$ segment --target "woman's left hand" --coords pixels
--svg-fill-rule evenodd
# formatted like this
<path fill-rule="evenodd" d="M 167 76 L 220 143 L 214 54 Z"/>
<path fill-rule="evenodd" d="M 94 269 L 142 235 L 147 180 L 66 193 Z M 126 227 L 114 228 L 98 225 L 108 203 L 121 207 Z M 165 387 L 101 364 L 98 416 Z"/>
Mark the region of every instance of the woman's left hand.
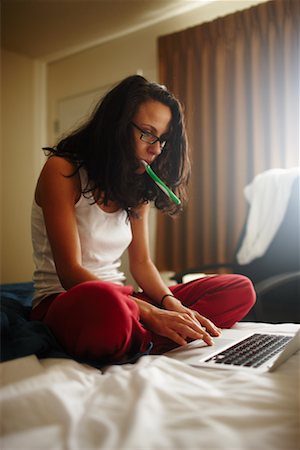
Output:
<path fill-rule="evenodd" d="M 190 315 L 191 319 L 200 324 L 203 329 L 212 336 L 216 337 L 221 335 L 221 330 L 211 321 L 205 317 L 200 314 L 196 311 L 184 306 L 177 298 L 169 296 L 165 299 L 164 304 L 165 309 L 178 312 L 184 313 Z"/>

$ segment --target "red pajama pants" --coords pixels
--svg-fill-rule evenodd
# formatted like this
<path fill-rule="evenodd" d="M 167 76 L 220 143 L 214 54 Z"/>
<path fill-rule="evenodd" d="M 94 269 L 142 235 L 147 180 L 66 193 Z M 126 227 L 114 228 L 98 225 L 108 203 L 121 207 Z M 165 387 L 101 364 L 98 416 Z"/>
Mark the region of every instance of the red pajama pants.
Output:
<path fill-rule="evenodd" d="M 149 331 L 144 328 L 139 319 L 139 309 L 130 294 L 150 302 L 149 298 L 143 293 L 134 293 L 131 286 L 119 286 L 110 282 L 96 281 L 88 281 L 75 286 L 67 291 L 56 296 L 52 296 L 44 300 L 32 310 L 31 319 L 43 321 L 53 333 L 66 352 L 75 358 L 84 359 L 106 359 L 111 362 L 116 362 L 146 350 L 152 340 L 153 344 L 152 353 L 161 354 L 177 346 L 173 341 Z M 248 278 L 240 275 L 217 275 L 169 287 L 173 294 L 186 306 L 197 311 L 221 328 L 229 328 L 244 317 L 254 304 L 255 300 L 255 294 L 252 284 Z"/>

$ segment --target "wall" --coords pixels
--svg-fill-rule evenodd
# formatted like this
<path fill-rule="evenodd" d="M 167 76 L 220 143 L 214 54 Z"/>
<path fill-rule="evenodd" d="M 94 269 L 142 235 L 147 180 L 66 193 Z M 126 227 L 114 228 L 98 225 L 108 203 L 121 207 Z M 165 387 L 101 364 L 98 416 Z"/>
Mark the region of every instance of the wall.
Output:
<path fill-rule="evenodd" d="M 35 183 L 43 161 L 41 146 L 53 144 L 56 138 L 54 127 L 57 117 L 58 103 L 63 99 L 113 84 L 128 75 L 140 71 L 149 79 L 157 80 L 157 37 L 207 21 L 230 13 L 236 10 L 246 8 L 266 0 L 221 0 L 216 2 L 128 35 L 120 39 L 104 43 L 88 50 L 46 64 L 6 51 L 2 51 L 2 78 L 1 82 L 2 94 L 2 160 L 1 193 L 3 197 L 1 207 L 1 282 L 16 282 L 30 280 L 32 275 L 32 252 L 30 238 L 30 210 Z M 152 234 L 155 235 L 155 220 L 152 220 Z"/>
<path fill-rule="evenodd" d="M 1 228 L 1 273 L 0 278 L 1 282 L 18 282 L 31 280 L 33 267 L 30 231 L 30 211 L 36 177 L 41 165 L 41 158 L 38 145 L 42 129 L 40 108 L 41 98 L 38 94 L 40 86 L 40 64 L 24 56 L 2 50 L 1 59 L 2 74 L 1 81 Z"/>

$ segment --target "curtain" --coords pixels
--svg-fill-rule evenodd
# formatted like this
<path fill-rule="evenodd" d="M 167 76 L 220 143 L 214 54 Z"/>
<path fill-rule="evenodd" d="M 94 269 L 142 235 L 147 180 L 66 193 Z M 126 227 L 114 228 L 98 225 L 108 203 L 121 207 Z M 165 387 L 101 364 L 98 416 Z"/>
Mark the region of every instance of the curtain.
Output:
<path fill-rule="evenodd" d="M 183 31 L 160 37 L 158 41 L 159 67 L 160 82 L 173 92 L 182 103 L 185 113 L 192 166 L 192 176 L 189 188 L 189 200 L 180 217 L 174 219 L 159 214 L 157 221 L 156 264 L 160 270 L 180 271 L 203 264 L 232 261 L 247 212 L 247 205 L 243 192 L 244 187 L 260 172 L 275 167 L 288 168 L 299 165 L 299 54 L 300 2 L 296 0 L 275 0 L 247 9 Z"/>

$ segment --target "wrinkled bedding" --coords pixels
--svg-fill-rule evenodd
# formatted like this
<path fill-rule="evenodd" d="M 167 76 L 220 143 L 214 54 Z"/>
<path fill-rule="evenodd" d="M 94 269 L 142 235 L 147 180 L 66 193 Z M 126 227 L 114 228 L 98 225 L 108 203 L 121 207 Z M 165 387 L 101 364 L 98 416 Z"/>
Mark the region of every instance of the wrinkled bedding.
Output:
<path fill-rule="evenodd" d="M 1 449 L 70 449 L 159 450 L 163 449 L 198 450 L 219 449 L 296 450 L 300 448 L 299 433 L 299 383 L 300 353 L 295 354 L 273 373 L 259 374 L 254 373 L 219 371 L 188 366 L 184 361 L 188 348 L 182 348 L 181 352 L 176 352 L 176 358 L 167 356 L 143 356 L 134 364 L 107 367 L 101 370 L 69 359 L 59 358 L 38 359 L 34 354 L 1 363 Z M 244 322 L 236 325 L 237 329 L 254 329 L 289 331 L 296 331 L 300 325 L 290 324 L 273 325 Z"/>

